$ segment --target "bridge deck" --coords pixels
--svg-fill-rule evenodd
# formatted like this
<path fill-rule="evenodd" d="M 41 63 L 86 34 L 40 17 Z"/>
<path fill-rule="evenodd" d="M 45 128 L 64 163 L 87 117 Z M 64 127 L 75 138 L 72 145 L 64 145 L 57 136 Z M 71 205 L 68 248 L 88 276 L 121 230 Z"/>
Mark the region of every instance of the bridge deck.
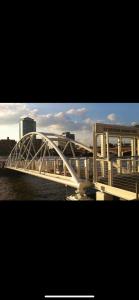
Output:
<path fill-rule="evenodd" d="M 135 193 L 136 193 L 136 186 L 137 182 L 139 185 L 139 173 L 133 173 L 131 174 L 119 174 L 114 176 L 113 179 L 112 186 L 120 189 L 125 189 L 123 190 L 129 191 Z M 106 177 L 101 177 L 103 178 L 99 178 L 99 182 L 104 184 L 108 184 L 108 178 Z"/>
<path fill-rule="evenodd" d="M 106 185 L 99 182 L 96 182 L 95 184 L 95 188 L 100 191 L 110 195 L 115 196 L 121 199 L 122 200 L 136 200 L 136 193 L 131 192 L 126 190 L 121 189 L 116 187 L 110 186 L 106 184 Z"/>
<path fill-rule="evenodd" d="M 87 185 L 87 181 L 82 179 L 80 179 L 78 184 L 72 179 L 72 177 L 60 175 L 58 174 L 54 174 L 46 172 L 43 172 L 39 173 L 38 171 L 34 170 L 26 170 L 22 168 L 6 167 L 8 169 L 14 170 L 20 172 L 35 176 L 45 179 L 49 180 L 66 185 L 76 188 L 78 188 L 80 183 L 85 183 L 86 187 Z M 89 182 L 88 185 L 90 185 Z"/>

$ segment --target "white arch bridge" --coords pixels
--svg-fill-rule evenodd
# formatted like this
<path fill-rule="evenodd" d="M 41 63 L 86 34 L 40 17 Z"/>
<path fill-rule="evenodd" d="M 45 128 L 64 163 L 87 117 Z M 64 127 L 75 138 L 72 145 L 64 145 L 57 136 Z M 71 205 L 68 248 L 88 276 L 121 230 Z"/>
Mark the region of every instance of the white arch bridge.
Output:
<path fill-rule="evenodd" d="M 76 141 L 57 134 L 36 132 L 30 132 L 22 137 L 17 143 L 10 154 L 6 162 L 5 166 L 6 168 L 36 176 L 72 187 L 76 188 L 76 199 L 82 199 L 86 198 L 85 191 L 86 188 L 92 185 L 93 175 L 93 156 L 92 149 Z M 82 148 L 86 152 L 86 156 L 82 157 L 77 153 L 81 153 L 78 148 Z"/>
<path fill-rule="evenodd" d="M 83 144 L 60 135 L 49 133 L 31 132 L 23 136 L 23 138 L 16 144 L 8 158 L 5 165 L 6 168 L 14 170 L 36 176 L 72 187 L 76 188 L 76 195 L 70 197 L 70 199 L 77 200 L 87 200 L 86 191 L 87 187 L 92 186 L 96 191 L 96 200 L 103 200 L 107 199 L 111 200 L 114 196 L 122 200 L 139 200 L 139 129 L 138 127 L 95 123 L 93 131 L 93 150 Z M 122 148 L 122 140 L 125 138 L 129 138 L 131 145 L 131 155 L 128 157 L 123 157 Z M 110 148 L 110 138 L 117 138 L 117 154 L 115 157 L 111 157 Z M 85 157 L 80 157 L 82 152 Z M 98 144 L 100 138 L 100 147 Z M 82 148 L 83 152 L 78 149 Z"/>

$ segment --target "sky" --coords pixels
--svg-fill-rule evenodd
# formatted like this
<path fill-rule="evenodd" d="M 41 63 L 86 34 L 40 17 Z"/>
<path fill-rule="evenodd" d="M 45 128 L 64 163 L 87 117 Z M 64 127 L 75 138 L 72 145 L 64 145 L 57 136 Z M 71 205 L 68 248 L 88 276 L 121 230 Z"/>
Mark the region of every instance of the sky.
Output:
<path fill-rule="evenodd" d="M 132 125 L 139 124 L 139 103 L 0 103 L 0 139 L 5 139 L 8 137 L 17 141 L 19 140 L 19 123 L 20 117 L 24 117 L 28 116 L 33 118 L 36 122 L 37 127 L 37 131 L 46 132 L 56 133 L 61 134 L 62 132 L 69 131 L 75 134 L 75 139 L 89 146 L 92 145 L 92 125 L 96 122 L 111 124 Z"/>

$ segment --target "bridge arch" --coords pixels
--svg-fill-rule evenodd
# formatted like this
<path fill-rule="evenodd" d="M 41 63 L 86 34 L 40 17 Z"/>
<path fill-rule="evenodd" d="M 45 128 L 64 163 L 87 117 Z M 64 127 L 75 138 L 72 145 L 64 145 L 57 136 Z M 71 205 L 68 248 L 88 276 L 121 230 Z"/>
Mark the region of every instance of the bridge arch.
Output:
<path fill-rule="evenodd" d="M 52 160 L 51 149 L 54 149 L 56 153 L 63 163 L 65 167 L 70 175 L 72 182 L 70 180 L 69 185 L 78 188 L 85 185 L 73 168 L 65 154 L 65 150 L 68 144 L 69 144 L 71 148 L 71 152 L 72 156 L 76 159 L 76 154 L 75 156 L 73 145 L 77 146 L 86 150 L 92 153 L 92 149 L 83 144 L 78 142 L 54 133 L 34 132 L 30 132 L 23 136 L 17 143 L 11 152 L 8 158 L 6 163 L 6 167 L 18 170 L 30 171 L 33 162 L 39 161 L 38 173 L 41 173 L 43 164 L 45 161 L 46 154 L 47 152 L 49 160 Z M 57 142 L 60 141 L 64 141 L 65 145 L 64 149 L 62 150 L 58 147 Z M 35 145 L 39 143 L 39 145 L 36 149 Z M 65 175 L 63 176 L 59 175 L 59 178 L 65 177 Z"/>

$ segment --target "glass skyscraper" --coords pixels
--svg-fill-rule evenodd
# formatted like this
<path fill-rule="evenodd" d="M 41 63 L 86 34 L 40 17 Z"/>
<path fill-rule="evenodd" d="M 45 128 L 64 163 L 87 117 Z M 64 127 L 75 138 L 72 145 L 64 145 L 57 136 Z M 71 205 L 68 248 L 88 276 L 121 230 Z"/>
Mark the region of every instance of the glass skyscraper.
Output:
<path fill-rule="evenodd" d="M 32 118 L 26 117 L 25 118 L 21 118 L 19 124 L 19 139 L 20 139 L 26 134 L 30 132 L 36 132 L 36 120 L 35 122 Z"/>

